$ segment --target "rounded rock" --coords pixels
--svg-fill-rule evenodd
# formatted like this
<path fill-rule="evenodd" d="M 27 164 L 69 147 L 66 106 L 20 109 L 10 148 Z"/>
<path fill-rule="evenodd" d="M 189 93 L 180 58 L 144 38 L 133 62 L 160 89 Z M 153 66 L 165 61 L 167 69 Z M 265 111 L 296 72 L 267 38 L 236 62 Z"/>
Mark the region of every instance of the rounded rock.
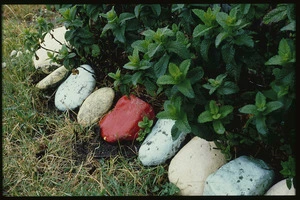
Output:
<path fill-rule="evenodd" d="M 51 63 L 47 54 L 50 51 L 45 49 L 49 49 L 55 52 L 57 52 L 61 49 L 62 45 L 63 44 L 68 45 L 68 43 L 65 39 L 65 34 L 67 30 L 65 26 L 63 26 L 61 27 L 55 28 L 45 35 L 43 44 L 42 42 L 41 45 L 41 46 L 45 48 L 40 48 L 36 51 L 34 56 L 32 57 L 35 68 L 43 68 L 41 69 L 48 67 L 52 65 L 58 66 L 62 66 L 61 65 L 55 62 Z M 55 39 L 50 35 L 50 32 L 54 37 Z M 54 53 L 55 56 L 58 53 Z"/>
<path fill-rule="evenodd" d="M 42 90 L 46 89 L 50 87 L 53 87 L 60 83 L 68 74 L 69 71 L 63 66 L 61 66 L 43 79 L 39 82 L 37 83 L 36 87 Z"/>
<path fill-rule="evenodd" d="M 267 191 L 265 195 L 276 195 L 285 196 L 292 195 L 296 195 L 296 190 L 293 184 L 292 187 L 290 189 L 288 188 L 286 183 L 286 179 L 285 179 L 283 180 L 282 180 L 274 185 Z"/>
<path fill-rule="evenodd" d="M 202 195 L 203 193 L 206 178 L 212 173 L 226 163 L 226 159 L 224 155 L 220 150 L 216 149 L 216 146 L 214 142 L 210 142 L 196 136 L 185 145 L 175 156 L 171 161 L 169 166 L 168 173 L 169 181 L 177 186 L 180 190 L 181 195 Z"/>
<path fill-rule="evenodd" d="M 87 97 L 80 108 L 77 117 L 78 123 L 85 126 L 88 126 L 98 121 L 98 119 L 102 117 L 110 108 L 112 105 L 115 94 L 113 89 L 108 87 L 104 87 L 97 90 Z"/>
<path fill-rule="evenodd" d="M 176 140 L 172 139 L 171 129 L 175 123 L 175 120 L 167 119 L 158 119 L 155 125 L 142 144 L 139 150 L 138 157 L 144 166 L 152 166 L 162 164 L 175 155 L 175 154 L 179 149 L 187 134 L 182 132 Z"/>
<path fill-rule="evenodd" d="M 86 98 L 92 93 L 95 87 L 96 81 L 94 77 L 94 70 L 88 65 L 82 65 L 76 69 L 77 73 L 73 74 L 73 73 L 59 86 L 57 91 L 55 95 L 55 105 L 59 110 L 63 111 L 68 110 L 72 110 L 76 108 L 81 105 Z"/>

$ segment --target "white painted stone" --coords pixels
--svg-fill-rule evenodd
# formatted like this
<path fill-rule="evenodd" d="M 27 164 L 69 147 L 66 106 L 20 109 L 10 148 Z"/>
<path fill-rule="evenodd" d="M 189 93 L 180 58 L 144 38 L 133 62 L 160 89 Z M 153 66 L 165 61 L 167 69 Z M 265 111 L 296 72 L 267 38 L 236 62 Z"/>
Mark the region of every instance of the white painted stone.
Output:
<path fill-rule="evenodd" d="M 175 155 L 176 152 L 178 151 L 181 144 L 184 140 L 187 134 L 181 134 L 177 139 L 173 141 L 171 133 L 172 128 L 175 123 L 175 120 L 167 119 L 158 119 L 155 125 L 142 144 L 139 150 L 138 157 L 142 164 L 146 166 L 150 166 L 162 164 L 167 160 Z"/>
<path fill-rule="evenodd" d="M 16 50 L 12 50 L 11 54 L 10 52 L 10 57 L 16 56 L 17 52 Z"/>
<path fill-rule="evenodd" d="M 171 161 L 169 166 L 168 173 L 169 181 L 177 186 L 181 190 L 180 193 L 182 195 L 202 195 L 206 179 L 210 174 L 214 172 L 220 167 L 226 163 L 226 159 L 224 155 L 220 150 L 216 149 L 216 146 L 214 142 L 209 142 L 201 138 L 196 136 L 183 147 L 175 156 Z"/>
<path fill-rule="evenodd" d="M 19 57 L 23 55 L 22 51 L 18 51 L 16 55 L 16 57 Z"/>
<path fill-rule="evenodd" d="M 73 74 L 71 73 L 69 77 L 59 86 L 57 91 L 55 95 L 55 105 L 59 110 L 64 111 L 68 109 L 74 109 L 82 104 L 83 101 L 93 92 L 96 82 L 95 78 L 94 77 L 94 70 L 88 65 L 81 65 L 81 66 L 77 68 L 78 72 L 77 74 Z"/>
<path fill-rule="evenodd" d="M 272 184 L 274 177 L 274 171 L 270 169 L 264 161 L 246 156 L 241 156 L 224 165 L 218 170 L 214 173 L 207 177 L 205 185 L 203 195 L 263 195 L 267 189 L 269 189 Z"/>
<path fill-rule="evenodd" d="M 87 97 L 85 101 L 84 101 L 79 110 L 77 117 L 78 123 L 82 125 L 87 126 L 91 125 L 96 122 L 109 110 L 112 105 L 115 94 L 113 89 L 108 87 L 104 87 L 97 90 Z"/>
<path fill-rule="evenodd" d="M 63 66 L 61 66 L 43 79 L 39 82 L 37 83 L 36 87 L 42 90 L 47 89 L 47 88 L 56 86 L 59 83 L 67 76 L 69 71 Z"/>
<path fill-rule="evenodd" d="M 50 32 L 54 37 L 56 39 L 53 39 L 51 35 L 48 32 L 46 35 L 44 39 L 44 42 L 40 45 L 43 47 L 47 49 L 50 49 L 57 52 L 61 49 L 62 45 L 60 44 L 64 44 L 68 45 L 68 44 L 64 37 L 67 30 L 66 30 L 65 26 L 61 26 L 63 27 L 56 28 L 50 31 Z M 62 66 L 60 64 L 56 63 L 55 62 L 51 63 L 47 54 L 48 51 L 42 48 L 40 48 L 35 52 L 38 57 L 38 59 L 37 60 L 35 55 L 33 55 L 33 60 L 35 68 L 46 68 L 52 65 L 58 66 Z M 59 42 L 55 41 L 58 40 Z"/>
<path fill-rule="evenodd" d="M 286 179 L 285 179 L 283 180 L 282 180 L 274 185 L 267 191 L 265 195 L 279 195 L 283 196 L 296 195 L 296 190 L 293 184 L 292 185 L 291 189 L 288 188 L 286 183 Z"/>

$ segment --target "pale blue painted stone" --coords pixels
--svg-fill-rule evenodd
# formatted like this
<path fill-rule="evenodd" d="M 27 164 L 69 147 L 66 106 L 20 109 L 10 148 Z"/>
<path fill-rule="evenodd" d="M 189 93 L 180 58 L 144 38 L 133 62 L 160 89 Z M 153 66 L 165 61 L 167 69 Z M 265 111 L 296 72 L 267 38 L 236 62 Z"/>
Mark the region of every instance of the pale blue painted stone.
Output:
<path fill-rule="evenodd" d="M 158 119 L 158 120 L 153 128 L 142 144 L 139 150 L 138 157 L 144 166 L 152 166 L 162 164 L 167 160 L 175 155 L 175 154 L 179 149 L 181 144 L 184 140 L 187 134 L 181 133 L 179 137 L 175 140 L 172 139 L 171 130 L 174 124 L 175 124 L 175 120 L 167 119 Z"/>
<path fill-rule="evenodd" d="M 68 110 L 72 110 L 76 108 L 81 105 L 86 98 L 92 93 L 95 87 L 96 81 L 94 77 L 94 70 L 88 65 L 81 65 L 81 66 L 77 68 L 78 72 L 77 74 L 73 74 L 71 73 L 67 79 L 59 86 L 57 91 L 55 95 L 55 105 L 59 110 L 63 111 Z"/>
<path fill-rule="evenodd" d="M 242 156 L 235 159 L 222 166 L 219 170 L 212 174 L 207 177 L 206 182 L 204 189 L 203 195 L 264 195 L 265 191 L 269 189 L 273 182 L 274 178 L 274 172 L 264 161 L 246 156 Z"/>

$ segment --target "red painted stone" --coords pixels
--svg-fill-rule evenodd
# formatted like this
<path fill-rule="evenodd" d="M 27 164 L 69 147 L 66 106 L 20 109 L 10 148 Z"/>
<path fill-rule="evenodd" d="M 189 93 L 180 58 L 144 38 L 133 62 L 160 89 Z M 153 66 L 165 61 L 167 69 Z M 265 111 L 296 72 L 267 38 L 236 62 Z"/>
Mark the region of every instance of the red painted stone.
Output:
<path fill-rule="evenodd" d="M 140 128 L 137 123 L 142 120 L 145 115 L 150 119 L 154 119 L 155 115 L 154 111 L 150 104 L 147 103 L 137 97 L 131 94 L 130 97 L 124 96 L 120 98 L 116 104 L 115 108 L 110 112 L 103 118 L 99 121 L 100 127 L 100 134 L 103 139 L 108 142 L 113 143 L 118 141 L 127 140 L 131 141 L 137 138 Z"/>

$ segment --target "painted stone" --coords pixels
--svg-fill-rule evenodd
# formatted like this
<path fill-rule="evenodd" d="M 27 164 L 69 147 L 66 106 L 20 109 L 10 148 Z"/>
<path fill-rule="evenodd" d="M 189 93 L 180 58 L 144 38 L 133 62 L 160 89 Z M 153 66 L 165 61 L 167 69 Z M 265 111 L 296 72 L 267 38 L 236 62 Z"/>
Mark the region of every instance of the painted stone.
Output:
<path fill-rule="evenodd" d="M 63 43 L 64 44 L 68 45 L 68 43 L 65 39 L 65 34 L 67 30 L 64 26 L 53 29 L 53 30 L 50 31 L 51 34 L 47 33 L 45 36 L 44 41 L 41 45 L 42 47 L 46 48 L 46 49 L 41 48 L 36 51 L 35 54 L 37 54 L 33 56 L 33 62 L 36 69 L 39 68 L 43 68 L 41 69 L 47 68 L 52 65 L 58 66 L 62 66 L 60 64 L 53 62 L 54 63 L 50 63 L 49 56 L 48 58 L 47 52 L 49 52 L 53 53 L 52 51 L 55 51 L 58 52 L 61 48 Z M 54 37 L 54 38 L 50 35 L 52 34 Z M 45 50 L 47 49 L 50 49 L 48 50 Z M 51 51 L 48 51 L 50 50 L 53 50 Z M 55 52 L 54 55 L 56 54 Z"/>
<path fill-rule="evenodd" d="M 51 73 L 39 82 L 37 83 L 36 87 L 42 90 L 46 89 L 50 87 L 53 87 L 60 83 L 68 74 L 69 71 L 63 66 L 60 67 Z"/>
<path fill-rule="evenodd" d="M 81 105 L 86 98 L 92 93 L 95 87 L 96 81 L 94 77 L 94 70 L 88 65 L 82 65 L 76 69 L 77 73 L 71 73 L 67 79 L 59 86 L 55 95 L 55 105 L 59 110 L 63 111 L 68 110 L 72 110 L 76 108 Z"/>
<path fill-rule="evenodd" d="M 214 173 L 208 176 L 206 180 L 203 195 L 263 195 L 267 189 L 269 189 L 273 182 L 275 173 L 270 168 L 264 161 L 246 156 L 241 156 L 224 165 L 218 170 Z"/>
<path fill-rule="evenodd" d="M 276 195 L 285 196 L 296 195 L 296 190 L 293 184 L 292 183 L 292 187 L 290 189 L 288 188 L 286 183 L 286 179 L 282 180 L 274 185 L 267 191 L 265 195 Z"/>
<path fill-rule="evenodd" d="M 112 105 L 115 94 L 113 89 L 108 87 L 104 87 L 97 90 L 88 96 L 81 106 L 78 113 L 77 117 L 78 123 L 84 126 L 87 126 L 91 125 L 96 122 L 109 110 Z"/>
<path fill-rule="evenodd" d="M 180 195 L 202 195 L 203 193 L 206 178 L 211 174 L 217 170 L 226 163 L 226 159 L 224 155 L 220 150 L 216 149 L 216 146 L 214 142 L 210 142 L 196 136 L 185 145 L 175 156 L 171 161 L 169 166 L 168 173 L 169 181 L 177 186 L 180 190 Z"/>
<path fill-rule="evenodd" d="M 177 139 L 175 140 L 172 139 L 171 129 L 175 123 L 175 120 L 167 119 L 158 119 L 155 125 L 142 144 L 139 150 L 138 158 L 144 166 L 152 166 L 161 164 L 165 163 L 168 159 L 172 158 L 179 149 L 187 134 L 181 133 Z"/>
<path fill-rule="evenodd" d="M 100 133 L 102 138 L 106 141 L 110 143 L 114 143 L 118 141 L 127 140 L 131 141 L 135 140 L 138 136 L 138 132 L 140 131 L 140 127 L 138 126 L 138 122 L 142 121 L 143 117 L 146 116 L 150 119 L 154 119 L 155 115 L 154 111 L 151 105 L 133 95 L 130 95 L 129 98 L 126 96 L 121 97 L 116 104 L 114 109 L 101 119 L 99 123 L 100 125 Z"/>

